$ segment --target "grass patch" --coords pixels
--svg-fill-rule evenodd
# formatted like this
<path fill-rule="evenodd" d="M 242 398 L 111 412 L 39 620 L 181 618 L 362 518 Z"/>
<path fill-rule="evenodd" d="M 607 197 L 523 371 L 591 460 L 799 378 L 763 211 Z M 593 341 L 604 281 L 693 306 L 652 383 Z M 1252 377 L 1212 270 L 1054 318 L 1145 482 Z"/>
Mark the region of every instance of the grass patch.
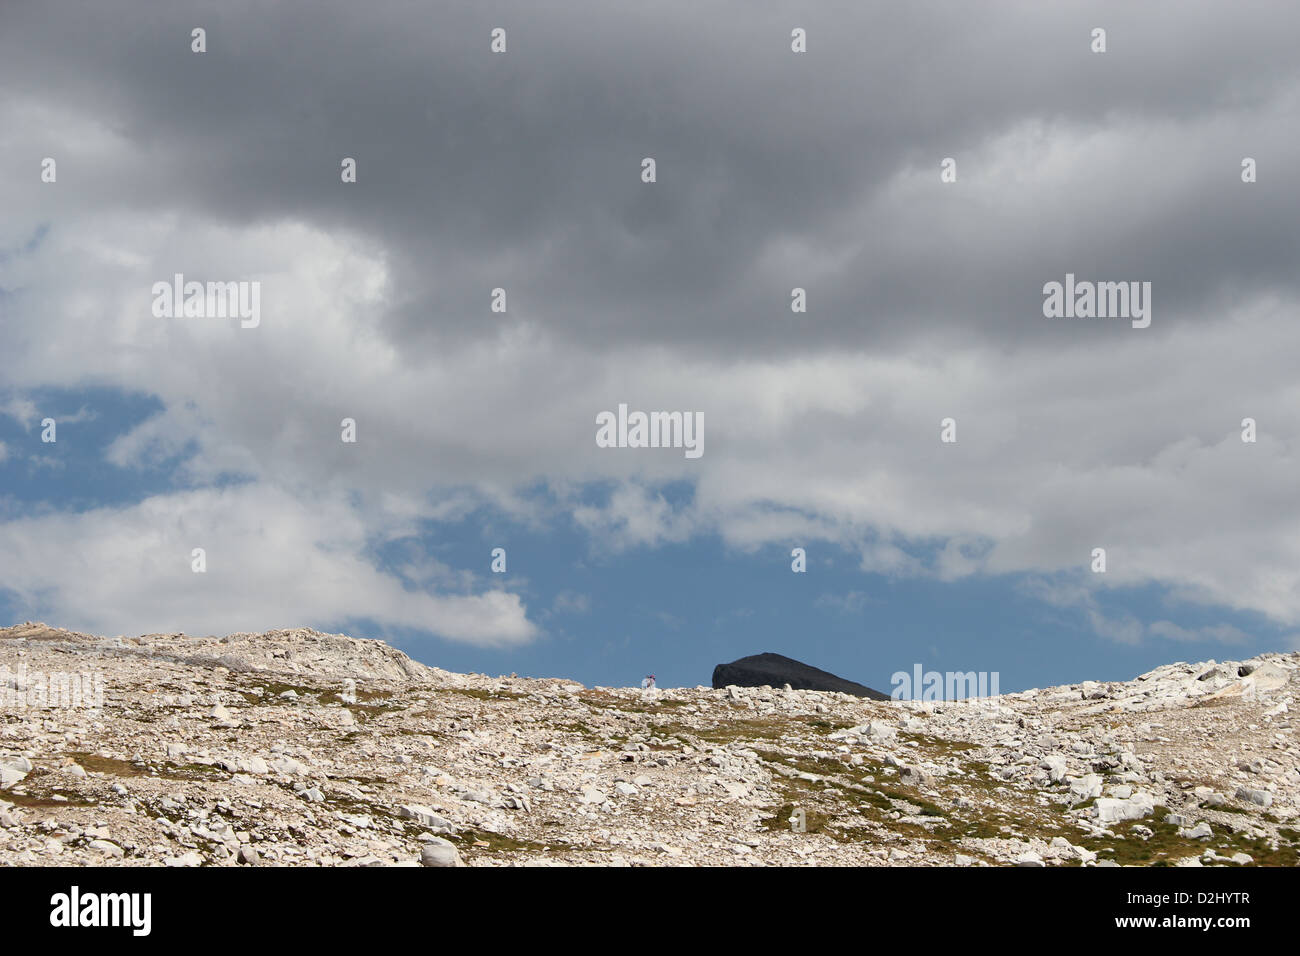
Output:
<path fill-rule="evenodd" d="M 52 788 L 47 790 L 39 786 L 39 781 L 50 773 L 48 769 L 36 768 L 22 781 L 17 786 L 21 788 L 22 793 L 12 789 L 0 791 L 0 799 L 19 807 L 36 808 L 81 807 L 94 806 L 94 802 L 75 794 L 69 795 Z M 66 799 L 53 799 L 56 794 Z M 34 792 L 32 784 L 38 784 Z"/>
<path fill-rule="evenodd" d="M 759 826 L 765 830 L 774 831 L 816 833 L 826 832 L 832 818 L 827 815 L 809 810 L 805 807 L 799 807 L 804 810 L 805 820 L 805 829 L 801 831 L 794 831 L 791 817 L 797 805 L 793 802 L 786 802 L 777 809 L 773 816 L 760 819 Z"/>
<path fill-rule="evenodd" d="M 56 791 L 36 794 L 30 793 L 19 793 L 9 790 L 4 792 L 3 800 L 19 807 L 46 809 L 64 807 L 88 807 L 97 805 L 92 801 L 75 795 L 58 794 L 67 798 L 63 800 L 57 800 L 53 798 Z"/>
<path fill-rule="evenodd" d="M 815 718 L 806 715 L 792 717 L 791 720 L 803 723 L 812 728 L 829 732 L 847 729 L 857 725 L 851 722 L 842 720 L 831 720 L 820 717 Z"/>
<path fill-rule="evenodd" d="M 1088 849 L 1098 852 L 1099 856 L 1123 865 L 1167 866 L 1183 858 L 1201 856 L 1208 847 L 1224 858 L 1240 852 L 1251 856 L 1253 865 L 1293 867 L 1297 865 L 1297 848 L 1293 845 L 1278 845 L 1275 849 L 1267 839 L 1217 831 L 1210 840 L 1196 840 L 1178 836 L 1178 826 L 1166 822 L 1168 811 L 1163 807 L 1157 807 L 1153 815 L 1143 820 L 1124 822 L 1110 826 L 1116 837 L 1086 838 L 1079 842 Z M 1155 832 L 1145 839 L 1133 831 L 1141 825 Z"/>
<path fill-rule="evenodd" d="M 165 764 L 158 768 L 157 777 L 163 779 L 189 781 L 219 781 L 228 779 L 231 774 L 214 765 L 190 763 L 186 764 Z"/>
<path fill-rule="evenodd" d="M 389 713 L 405 710 L 404 706 L 399 704 L 358 704 L 347 705 L 346 709 L 351 713 L 358 724 L 363 724 Z"/>
<path fill-rule="evenodd" d="M 714 726 L 694 729 L 684 728 L 682 732 L 702 740 L 717 744 L 725 744 L 765 740 L 777 741 L 787 736 L 790 729 L 790 721 L 767 718 L 737 718 Z"/>
<path fill-rule="evenodd" d="M 1252 812 L 1243 808 L 1234 806 L 1227 804 L 1211 804 L 1206 802 L 1202 802 L 1197 804 L 1199 809 L 1250 816 Z"/>
<path fill-rule="evenodd" d="M 447 838 L 456 843 L 462 851 L 469 856 L 485 853 L 541 852 L 554 848 L 550 845 L 532 841 L 519 839 L 495 832 L 471 829 L 461 829 L 456 836 Z"/>
<path fill-rule="evenodd" d="M 107 757 L 87 752 L 70 752 L 65 755 L 72 759 L 85 770 L 89 773 L 103 773 L 123 777 L 135 777 L 148 775 L 148 770 L 142 762 L 135 762 Z"/>
<path fill-rule="evenodd" d="M 433 694 L 454 694 L 482 701 L 495 700 L 517 700 L 527 696 L 516 692 L 504 691 L 493 691 L 477 688 L 437 688 L 433 690 Z"/>

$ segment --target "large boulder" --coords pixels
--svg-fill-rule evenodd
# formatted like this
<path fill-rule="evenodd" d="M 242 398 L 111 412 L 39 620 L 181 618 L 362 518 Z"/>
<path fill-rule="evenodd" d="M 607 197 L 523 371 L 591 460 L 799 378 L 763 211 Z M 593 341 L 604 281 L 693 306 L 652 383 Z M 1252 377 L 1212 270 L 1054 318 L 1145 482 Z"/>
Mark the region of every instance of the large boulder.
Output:
<path fill-rule="evenodd" d="M 1242 665 L 1241 671 L 1246 672 L 1242 679 L 1231 684 L 1211 695 L 1208 699 L 1235 697 L 1253 698 L 1257 695 L 1271 693 L 1287 686 L 1294 672 L 1293 668 L 1269 659 L 1258 666 Z"/>
<path fill-rule="evenodd" d="M 1155 806 L 1154 799 L 1149 793 L 1138 792 L 1125 799 L 1111 798 L 1098 798 L 1093 805 L 1093 815 L 1102 824 L 1141 819 L 1152 814 Z"/>
<path fill-rule="evenodd" d="M 465 865 L 459 854 L 455 844 L 442 838 L 431 837 L 421 851 L 420 864 L 427 867 L 461 867 Z"/>
<path fill-rule="evenodd" d="M 889 695 L 779 654 L 763 653 L 742 658 L 730 663 L 716 665 L 713 673 L 712 686 L 719 689 L 731 685 L 752 687 L 768 685 L 779 689 L 787 684 L 794 689 L 840 692 L 877 700 L 889 700 Z"/>
<path fill-rule="evenodd" d="M 18 767 L 7 764 L 0 764 L 0 789 L 7 788 L 21 782 L 27 775 L 26 771 L 18 769 Z"/>

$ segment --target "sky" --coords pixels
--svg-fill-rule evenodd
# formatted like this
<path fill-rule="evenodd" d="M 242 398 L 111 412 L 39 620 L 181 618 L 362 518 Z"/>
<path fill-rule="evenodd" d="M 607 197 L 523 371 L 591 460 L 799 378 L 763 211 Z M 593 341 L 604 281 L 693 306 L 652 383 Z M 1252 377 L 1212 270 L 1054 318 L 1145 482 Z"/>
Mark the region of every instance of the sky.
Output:
<path fill-rule="evenodd" d="M 1286 2 L 658 3 L 177 2 L 96 4 L 5 0 L 0 26 L 0 622 L 35 620 L 98 634 L 223 633 L 301 626 L 385 639 L 424 662 L 457 671 L 569 677 L 593 685 L 708 685 L 714 664 L 770 650 L 889 692 L 895 671 L 996 672 L 1001 690 L 1132 677 L 1159 664 L 1300 649 L 1300 240 L 1300 61 L 1294 55 L 1300 8 Z M 619 407 L 703 416 L 703 450 L 598 446 L 596 416 Z M 1045 284 L 1081 281 L 1150 283 L 1150 326 L 1119 318 L 1045 316 Z M 155 282 L 257 282 L 259 318 L 158 315 Z"/>

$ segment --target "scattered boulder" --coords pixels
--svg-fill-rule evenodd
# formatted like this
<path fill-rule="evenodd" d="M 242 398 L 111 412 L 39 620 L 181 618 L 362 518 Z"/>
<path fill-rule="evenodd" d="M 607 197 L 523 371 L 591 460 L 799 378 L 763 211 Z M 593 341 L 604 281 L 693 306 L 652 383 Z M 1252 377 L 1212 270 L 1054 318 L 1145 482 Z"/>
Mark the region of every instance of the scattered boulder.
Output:
<path fill-rule="evenodd" d="M 421 851 L 420 863 L 424 866 L 431 867 L 462 867 L 464 864 L 455 845 L 449 841 L 441 838 L 433 838 L 427 842 Z"/>
<path fill-rule="evenodd" d="M 272 760 L 268 766 L 277 773 L 289 776 L 299 776 L 306 775 L 308 771 L 307 766 L 299 761 L 284 755 L 280 755 Z"/>
<path fill-rule="evenodd" d="M 101 839 L 97 839 L 88 842 L 88 848 L 101 853 L 108 857 L 117 858 L 123 858 L 125 854 L 123 848 L 110 841 Z"/>
<path fill-rule="evenodd" d="M 1213 832 L 1208 823 L 1202 821 L 1190 828 L 1180 829 L 1179 834 L 1182 837 L 1192 839 L 1209 839 L 1213 837 Z"/>
<path fill-rule="evenodd" d="M 18 644 L 0 627 L 0 662 L 50 671 L 101 668 L 113 690 L 114 708 L 33 711 L 0 727 L 0 866 L 234 866 L 695 865 L 1115 865 L 1071 842 L 1068 820 L 1082 839 L 1145 841 L 1155 861 L 1180 866 L 1231 866 L 1252 862 L 1231 834 L 1244 834 L 1265 863 L 1300 820 L 1300 749 L 1294 741 L 1294 687 L 1266 689 L 1300 665 L 1300 653 L 1263 655 L 1245 662 L 1167 664 L 1134 680 L 1065 685 L 975 701 L 885 702 L 794 686 L 788 678 L 765 688 L 730 682 L 726 690 L 680 687 L 661 691 L 653 705 L 636 689 L 585 688 L 567 681 L 427 671 L 427 681 L 376 677 L 354 719 L 333 698 L 340 681 L 319 676 L 365 658 L 397 675 L 397 657 L 376 645 L 273 636 L 262 642 L 170 635 L 107 639 L 59 633 Z M 955 825 L 992 819 L 1000 825 L 937 855 L 919 824 L 944 824 L 929 814 L 931 802 Z M 824 822 L 861 807 L 866 800 L 880 838 L 865 843 L 827 839 Z M 237 674 L 240 660 L 298 674 L 285 684 Z M 1207 695 L 1248 680 L 1254 692 L 1198 708 Z M 299 697 L 280 693 L 291 682 Z"/>
<path fill-rule="evenodd" d="M 1270 660 L 1256 665 L 1242 665 L 1244 673 L 1241 679 L 1212 694 L 1209 699 L 1229 697 L 1240 697 L 1249 698 L 1274 692 L 1286 686 L 1295 670 L 1281 665 L 1275 661 Z"/>
<path fill-rule="evenodd" d="M 1126 799 L 1110 798 L 1098 798 L 1092 808 L 1099 823 L 1110 823 L 1141 819 L 1152 814 L 1155 806 L 1153 797 L 1147 793 L 1139 792 Z"/>
<path fill-rule="evenodd" d="M 1087 774 L 1069 781 L 1069 791 L 1073 801 L 1077 803 L 1102 796 L 1102 777 L 1097 774 Z"/>
<path fill-rule="evenodd" d="M 1056 755 L 1052 755 L 1042 759 L 1039 764 L 1040 768 L 1048 771 L 1049 780 L 1054 783 L 1058 783 L 1065 779 L 1067 768 L 1067 763 L 1063 757 Z"/>
<path fill-rule="evenodd" d="M 216 726 L 232 728 L 239 726 L 239 721 L 234 718 L 231 713 L 223 704 L 218 703 L 213 706 L 210 712 L 210 716 Z"/>
<path fill-rule="evenodd" d="M 1241 787 L 1236 792 L 1236 798 L 1265 808 L 1272 806 L 1273 796 L 1268 791 L 1245 787 Z"/>
<path fill-rule="evenodd" d="M 449 832 L 455 832 L 456 828 L 452 822 L 436 813 L 433 809 L 423 805 L 409 804 L 397 807 L 398 815 L 402 818 L 412 820 L 423 826 L 433 829 L 443 829 Z"/>

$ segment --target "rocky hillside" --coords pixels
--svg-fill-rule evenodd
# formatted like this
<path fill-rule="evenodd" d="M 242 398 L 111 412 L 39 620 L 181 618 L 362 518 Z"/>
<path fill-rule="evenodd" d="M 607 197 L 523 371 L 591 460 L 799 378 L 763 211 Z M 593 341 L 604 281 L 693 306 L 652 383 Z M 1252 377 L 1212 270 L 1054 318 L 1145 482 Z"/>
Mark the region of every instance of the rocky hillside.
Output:
<path fill-rule="evenodd" d="M 1295 865 L 1300 844 L 1300 753 L 1291 719 L 1300 655 L 1268 655 L 1241 663 L 1170 664 L 1130 681 L 1063 686 L 965 703 L 876 702 L 842 694 L 776 688 L 650 690 L 584 687 L 572 681 L 454 674 L 418 664 L 381 642 L 297 630 L 203 638 L 167 635 L 104 639 L 30 623 L 0 631 L 0 865 L 684 865 Z"/>

